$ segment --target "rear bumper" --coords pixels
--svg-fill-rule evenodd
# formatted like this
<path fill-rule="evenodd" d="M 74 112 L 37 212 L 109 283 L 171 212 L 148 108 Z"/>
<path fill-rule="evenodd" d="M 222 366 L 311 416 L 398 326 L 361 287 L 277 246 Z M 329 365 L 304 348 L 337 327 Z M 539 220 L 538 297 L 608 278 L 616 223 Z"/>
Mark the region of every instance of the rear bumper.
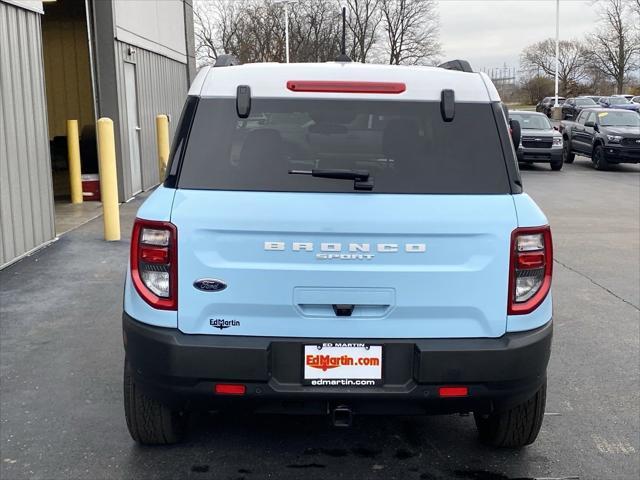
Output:
<path fill-rule="evenodd" d="M 322 387 L 302 385 L 303 346 L 337 339 L 314 339 L 203 335 L 186 335 L 177 330 L 150 326 L 136 321 L 124 313 L 123 320 L 125 351 L 136 381 L 145 392 L 162 402 L 179 408 L 216 409 L 227 407 L 286 413 L 325 413 L 334 405 L 347 405 L 356 413 L 420 413 L 487 412 L 503 409 L 530 398 L 545 380 L 552 339 L 552 321 L 537 330 L 506 334 L 499 338 L 459 339 L 429 339 L 359 340 L 367 343 L 383 345 L 383 385 L 374 387 Z M 214 394 L 215 383 L 244 383 L 247 393 L 242 396 L 226 396 Z M 462 385 L 468 387 L 469 395 L 463 398 L 438 398 L 438 388 L 444 385 Z"/>
<path fill-rule="evenodd" d="M 562 148 L 541 148 L 523 147 L 519 147 L 517 151 L 517 158 L 519 162 L 541 162 L 543 163 L 560 162 L 562 158 Z"/>

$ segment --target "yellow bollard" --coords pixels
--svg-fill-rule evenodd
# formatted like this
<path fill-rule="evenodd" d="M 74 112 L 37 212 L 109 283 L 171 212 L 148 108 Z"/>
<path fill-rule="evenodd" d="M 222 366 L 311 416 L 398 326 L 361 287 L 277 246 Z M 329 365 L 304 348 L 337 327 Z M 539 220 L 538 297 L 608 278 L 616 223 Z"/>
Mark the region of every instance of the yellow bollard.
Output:
<path fill-rule="evenodd" d="M 160 182 L 164 181 L 169 155 L 170 151 L 169 138 L 169 124 L 167 115 L 157 115 L 156 118 L 157 144 Z"/>
<path fill-rule="evenodd" d="M 68 155 L 69 177 L 70 184 L 71 202 L 73 204 L 79 204 L 83 203 L 83 197 L 81 175 L 81 166 L 78 127 L 78 120 L 67 120 L 67 133 Z"/>
<path fill-rule="evenodd" d="M 100 192 L 103 208 L 104 235 L 106 241 L 116 241 L 121 239 L 118 197 L 116 164 L 115 143 L 113 121 L 108 118 L 100 118 L 97 123 L 98 152 L 99 160 Z"/>

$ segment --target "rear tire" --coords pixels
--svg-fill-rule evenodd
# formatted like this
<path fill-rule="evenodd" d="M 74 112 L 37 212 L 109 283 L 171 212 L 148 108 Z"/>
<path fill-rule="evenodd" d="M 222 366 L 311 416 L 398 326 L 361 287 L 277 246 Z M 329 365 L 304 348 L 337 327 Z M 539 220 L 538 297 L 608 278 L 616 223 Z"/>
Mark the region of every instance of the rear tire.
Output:
<path fill-rule="evenodd" d="M 605 158 L 604 149 L 601 145 L 596 145 L 593 151 L 592 158 L 595 168 L 602 171 L 609 169 L 610 165 Z"/>
<path fill-rule="evenodd" d="M 533 443 L 537 438 L 544 416 L 546 397 L 546 380 L 532 398 L 506 411 L 487 415 L 474 414 L 475 420 L 481 443 L 496 447 L 519 448 Z"/>
<path fill-rule="evenodd" d="M 564 142 L 563 149 L 563 163 L 567 163 L 570 164 L 574 162 L 575 158 L 575 154 L 571 152 L 570 148 L 569 139 L 564 137 L 563 142 Z"/>
<path fill-rule="evenodd" d="M 130 365 L 125 360 L 124 377 L 124 404 L 127 427 L 132 438 L 138 443 L 145 445 L 162 445 L 173 444 L 181 441 L 186 432 L 188 417 L 185 413 L 173 410 L 149 397 L 139 390 L 133 377 Z"/>

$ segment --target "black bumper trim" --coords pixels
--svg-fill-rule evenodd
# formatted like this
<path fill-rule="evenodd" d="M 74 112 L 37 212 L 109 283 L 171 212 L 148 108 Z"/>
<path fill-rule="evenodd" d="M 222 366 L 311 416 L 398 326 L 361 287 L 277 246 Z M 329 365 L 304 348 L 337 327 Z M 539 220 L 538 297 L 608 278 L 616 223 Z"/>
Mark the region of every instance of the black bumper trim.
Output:
<path fill-rule="evenodd" d="M 258 337 L 184 334 L 176 329 L 151 326 L 137 321 L 124 312 L 123 325 L 126 354 L 136 380 L 147 393 L 167 403 L 196 405 L 237 404 L 240 399 L 213 395 L 214 387 L 217 382 L 242 383 L 247 386 L 247 393 L 243 399 L 256 402 L 292 400 L 301 401 L 330 401 L 338 399 L 352 403 L 361 400 L 410 400 L 431 403 L 428 411 L 461 411 L 494 409 L 497 405 L 526 399 L 537 390 L 546 377 L 546 368 L 549 360 L 553 326 L 551 321 L 536 330 L 506 334 L 498 338 L 429 339 L 347 339 L 353 341 L 383 345 L 383 386 L 374 387 L 340 388 L 302 386 L 302 345 L 333 341 L 337 339 Z M 470 396 L 464 399 L 447 399 L 445 406 L 437 396 L 437 387 L 446 384 L 460 384 L 469 386 Z"/>
<path fill-rule="evenodd" d="M 517 158 L 519 162 L 527 162 L 544 163 L 559 162 L 562 158 L 562 148 L 554 148 L 556 149 L 547 148 L 519 147 L 517 151 Z"/>
<path fill-rule="evenodd" d="M 611 163 L 640 163 L 640 149 L 622 145 L 613 145 L 609 144 L 603 146 L 606 160 Z"/>

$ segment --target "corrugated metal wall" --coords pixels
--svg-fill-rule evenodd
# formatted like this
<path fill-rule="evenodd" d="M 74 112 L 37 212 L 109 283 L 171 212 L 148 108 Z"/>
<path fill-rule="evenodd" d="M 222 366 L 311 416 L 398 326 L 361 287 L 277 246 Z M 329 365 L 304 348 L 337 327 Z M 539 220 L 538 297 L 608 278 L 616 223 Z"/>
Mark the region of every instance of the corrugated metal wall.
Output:
<path fill-rule="evenodd" d="M 0 266 L 5 264 L 55 237 L 53 198 L 43 71 L 40 14 L 0 2 Z"/>
<path fill-rule="evenodd" d="M 187 65 L 134 46 L 135 53 L 129 55 L 129 45 L 116 40 L 116 68 L 120 117 L 117 127 L 121 136 L 121 150 L 125 198 L 132 196 L 129 151 L 129 136 L 127 126 L 126 91 L 124 77 L 124 62 L 134 63 L 136 67 L 137 96 L 140 133 L 140 146 L 143 189 L 147 189 L 159 183 L 155 129 L 155 116 L 164 113 L 171 115 L 170 134 L 172 139 L 188 90 L 187 77 Z"/>

